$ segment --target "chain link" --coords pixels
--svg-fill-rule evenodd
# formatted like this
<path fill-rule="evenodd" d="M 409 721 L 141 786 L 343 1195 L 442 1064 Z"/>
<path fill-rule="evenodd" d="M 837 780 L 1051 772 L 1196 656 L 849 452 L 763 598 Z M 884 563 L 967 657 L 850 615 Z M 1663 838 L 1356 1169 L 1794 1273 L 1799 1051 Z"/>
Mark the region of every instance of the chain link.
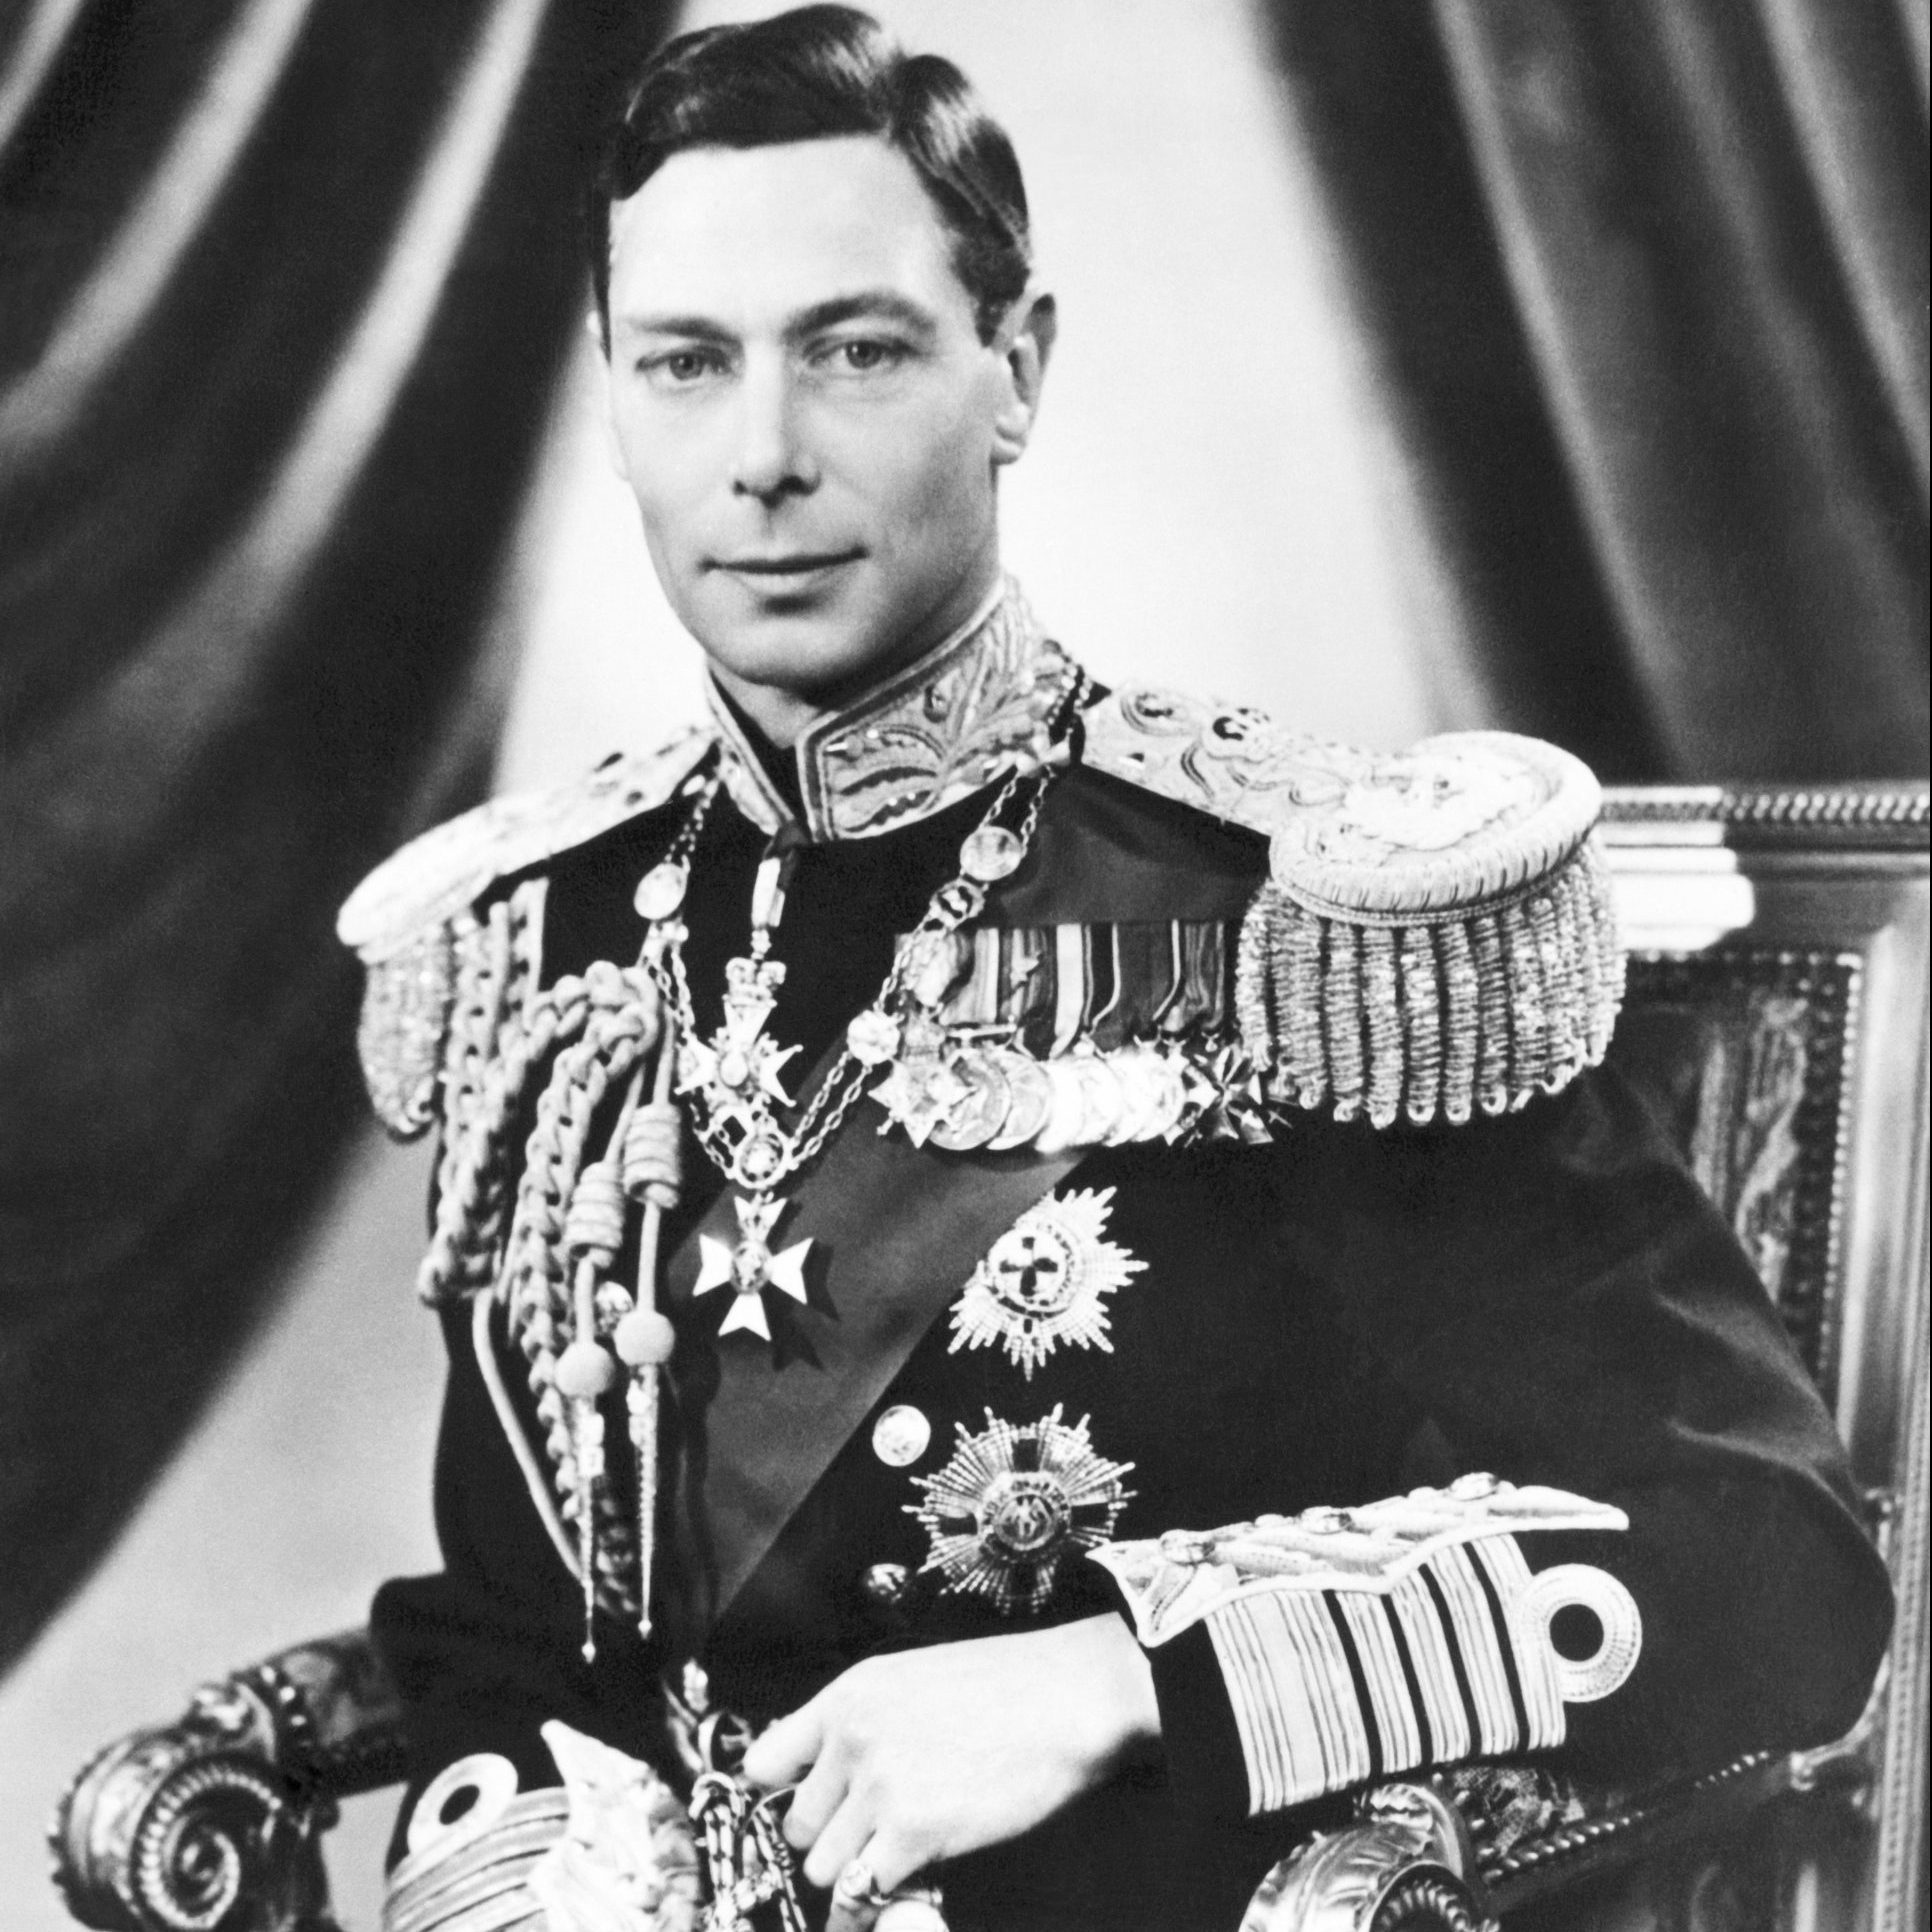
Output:
<path fill-rule="evenodd" d="M 843 1124 L 877 1068 L 862 1065 L 848 1045 L 806 1105 L 795 1129 L 788 1133 L 772 1121 L 769 1129 L 782 1148 L 778 1165 L 755 1182 L 758 1192 L 771 1193 L 816 1159 Z M 985 889 L 962 870 L 941 886 L 898 954 L 872 1006 L 898 1018 L 906 999 L 905 978 L 919 939 L 949 936 L 984 906 Z M 653 939 L 662 934 L 661 944 L 647 940 L 645 964 L 677 1015 L 680 1037 L 693 1040 L 699 1034 L 683 953 L 684 927 L 675 917 L 653 926 Z M 975 829 L 995 827 L 1024 785 L 1032 787 L 1016 834 L 1023 852 L 1029 847 L 1055 767 L 1047 765 L 1030 774 L 1010 773 Z M 735 1142 L 723 1126 L 707 1116 L 704 1095 L 692 1091 L 692 1129 L 714 1164 L 739 1186 L 734 1170 L 749 1130 Z M 695 824 L 708 809 L 718 787 L 714 778 L 660 864 L 682 861 L 696 843 Z"/>

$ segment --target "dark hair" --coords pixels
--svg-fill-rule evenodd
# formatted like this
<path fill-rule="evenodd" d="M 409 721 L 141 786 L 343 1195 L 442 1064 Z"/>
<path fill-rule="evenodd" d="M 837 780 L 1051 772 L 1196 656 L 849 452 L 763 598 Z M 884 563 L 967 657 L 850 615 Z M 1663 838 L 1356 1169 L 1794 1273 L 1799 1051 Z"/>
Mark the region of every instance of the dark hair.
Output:
<path fill-rule="evenodd" d="M 810 5 L 762 21 L 700 30 L 673 39 L 645 64 L 601 146 L 586 200 L 586 227 L 596 304 L 608 338 L 610 205 L 637 192 L 672 154 L 699 147 L 751 148 L 850 135 L 876 135 L 908 158 L 950 235 L 954 270 L 972 300 L 981 340 L 988 341 L 1029 280 L 1031 256 L 1028 211 L 1020 168 L 1010 141 L 956 65 L 936 55 L 907 56 L 869 15 L 842 5 Z"/>

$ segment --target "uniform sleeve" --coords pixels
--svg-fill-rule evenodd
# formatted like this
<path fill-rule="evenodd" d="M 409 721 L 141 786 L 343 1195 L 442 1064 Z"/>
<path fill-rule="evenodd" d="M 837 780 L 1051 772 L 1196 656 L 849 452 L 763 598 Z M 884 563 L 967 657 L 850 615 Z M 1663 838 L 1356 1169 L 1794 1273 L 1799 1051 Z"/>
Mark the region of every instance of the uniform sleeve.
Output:
<path fill-rule="evenodd" d="M 1181 1797 L 1217 1813 L 1256 1814 L 1396 1771 L 1527 1750 L 1554 1750 L 1573 1774 L 1614 1781 L 1714 1765 L 1745 1749 L 1806 1747 L 1838 1736 L 1858 1718 L 1890 1629 L 1886 1572 L 1858 1524 L 1849 1469 L 1829 1417 L 1743 1254 L 1636 1099 L 1613 1075 L 1596 1074 L 1514 1116 L 1454 1128 L 1380 1131 L 1313 1125 L 1290 1133 L 1285 1251 L 1299 1275 L 1325 1283 L 1344 1324 L 1431 1420 L 1455 1469 L 1494 1476 L 1355 1509 L 1112 1546 L 1103 1556 L 1131 1606 L 1156 1679 L 1172 1782 Z"/>

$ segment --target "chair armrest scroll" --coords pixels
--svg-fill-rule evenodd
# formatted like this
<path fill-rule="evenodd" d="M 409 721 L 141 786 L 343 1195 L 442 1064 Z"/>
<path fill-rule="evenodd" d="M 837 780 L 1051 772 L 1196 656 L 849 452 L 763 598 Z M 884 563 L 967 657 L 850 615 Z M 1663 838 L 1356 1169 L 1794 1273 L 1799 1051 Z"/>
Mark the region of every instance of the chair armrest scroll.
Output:
<path fill-rule="evenodd" d="M 1272 1869 L 1252 1900 L 1239 1932 L 1488 1932 L 1492 1925 L 1468 1828 L 1454 1804 L 1430 1784 L 1394 1783 L 1372 1789 L 1361 1798 L 1357 1823 L 1333 1833 L 1321 1834 Z"/>
<path fill-rule="evenodd" d="M 106 1747 L 81 1770 L 58 1807 L 50 1835 L 55 1879 L 76 1919 L 109 1932 L 324 1932 L 331 1927 L 319 1836 L 337 1820 L 336 1799 L 391 1782 L 402 1774 L 400 1706 L 363 1631 L 298 1646 L 199 1691 L 184 1716 L 171 1725 L 139 1731 Z"/>

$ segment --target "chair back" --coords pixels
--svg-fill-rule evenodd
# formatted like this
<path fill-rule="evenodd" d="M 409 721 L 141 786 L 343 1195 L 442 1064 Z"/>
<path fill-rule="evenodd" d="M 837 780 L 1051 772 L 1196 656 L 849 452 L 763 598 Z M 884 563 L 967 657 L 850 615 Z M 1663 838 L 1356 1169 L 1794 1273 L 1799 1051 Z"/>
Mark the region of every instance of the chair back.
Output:
<path fill-rule="evenodd" d="M 1870 1771 L 1862 1819 L 1822 1855 L 1831 1865 L 1785 1893 L 1824 1890 L 1856 1911 L 1858 1923 L 1885 1928 L 1924 1924 L 1928 1598 L 1927 1330 L 1928 992 L 1928 792 L 1923 784 L 1804 791 L 1701 788 L 1611 790 L 1603 828 L 1631 960 L 1628 999 L 1610 1057 L 1649 1096 L 1749 1253 L 1845 1435 L 1874 1536 L 1892 1568 L 1899 1613 L 1886 1674 L 1854 1745 Z"/>

